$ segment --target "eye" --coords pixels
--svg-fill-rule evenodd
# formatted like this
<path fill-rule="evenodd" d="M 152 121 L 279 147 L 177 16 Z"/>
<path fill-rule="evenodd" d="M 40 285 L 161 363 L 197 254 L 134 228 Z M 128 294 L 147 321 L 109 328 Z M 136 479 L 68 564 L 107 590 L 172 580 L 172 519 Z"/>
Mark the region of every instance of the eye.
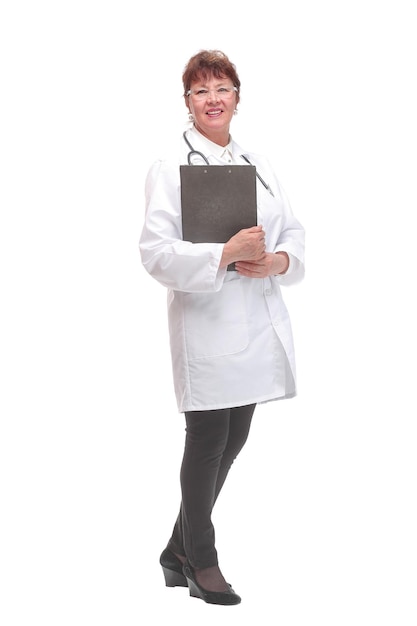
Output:
<path fill-rule="evenodd" d="M 217 93 L 222 94 L 228 93 L 232 90 L 230 88 L 222 87 L 221 87 L 217 89 Z"/>
<path fill-rule="evenodd" d="M 200 90 L 196 90 L 195 93 L 198 96 L 203 96 L 207 95 L 208 91 L 205 89 L 198 89 Z"/>

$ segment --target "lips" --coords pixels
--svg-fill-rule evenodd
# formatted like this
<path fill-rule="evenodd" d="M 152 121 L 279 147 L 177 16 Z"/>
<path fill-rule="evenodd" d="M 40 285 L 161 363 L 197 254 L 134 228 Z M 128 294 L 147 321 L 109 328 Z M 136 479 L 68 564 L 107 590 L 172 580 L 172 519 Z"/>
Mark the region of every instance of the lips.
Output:
<path fill-rule="evenodd" d="M 223 112 L 222 109 L 210 109 L 206 114 L 211 117 L 215 117 L 219 115 Z"/>

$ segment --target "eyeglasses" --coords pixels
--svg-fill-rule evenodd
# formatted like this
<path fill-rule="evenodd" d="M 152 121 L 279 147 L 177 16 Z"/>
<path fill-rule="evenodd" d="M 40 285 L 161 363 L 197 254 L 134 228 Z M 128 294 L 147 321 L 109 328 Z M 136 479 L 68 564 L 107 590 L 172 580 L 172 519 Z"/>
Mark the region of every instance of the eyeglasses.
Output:
<path fill-rule="evenodd" d="M 230 87 L 221 87 L 214 89 L 210 90 L 203 88 L 190 90 L 186 92 L 185 96 L 193 96 L 194 99 L 199 101 L 206 100 L 209 96 L 209 94 L 214 93 L 217 99 L 226 99 L 231 98 L 234 93 L 239 90 L 234 86 Z"/>

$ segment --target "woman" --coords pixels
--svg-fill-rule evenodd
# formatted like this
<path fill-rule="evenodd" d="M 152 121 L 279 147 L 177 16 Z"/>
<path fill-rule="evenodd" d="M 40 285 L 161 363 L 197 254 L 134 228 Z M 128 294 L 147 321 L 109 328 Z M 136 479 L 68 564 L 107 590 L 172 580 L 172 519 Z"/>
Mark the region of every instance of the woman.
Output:
<path fill-rule="evenodd" d="M 297 282 L 303 278 L 304 230 L 293 214 L 278 181 L 265 158 L 245 151 L 231 139 L 229 128 L 240 99 L 240 82 L 235 67 L 223 52 L 204 50 L 190 58 L 183 74 L 184 98 L 193 124 L 181 139 L 179 157 L 153 163 L 146 180 L 146 216 L 140 240 L 140 248 L 143 265 L 153 277 L 168 289 L 168 314 L 174 383 L 179 412 L 185 413 L 186 437 L 180 476 L 182 498 L 180 511 L 170 539 L 160 558 L 167 586 L 188 586 L 191 595 L 216 604 L 238 604 L 241 599 L 226 581 L 219 567 L 211 512 L 232 464 L 246 441 L 255 407 L 259 403 L 290 397 L 296 394 L 294 353 L 290 322 L 279 287 Z M 180 164 L 186 164 L 189 151 L 193 151 L 192 164 L 227 165 L 256 165 L 258 225 L 240 230 L 225 243 L 191 243 L 182 239 L 180 180 Z M 233 263 L 236 271 L 228 271 L 228 266 Z"/>

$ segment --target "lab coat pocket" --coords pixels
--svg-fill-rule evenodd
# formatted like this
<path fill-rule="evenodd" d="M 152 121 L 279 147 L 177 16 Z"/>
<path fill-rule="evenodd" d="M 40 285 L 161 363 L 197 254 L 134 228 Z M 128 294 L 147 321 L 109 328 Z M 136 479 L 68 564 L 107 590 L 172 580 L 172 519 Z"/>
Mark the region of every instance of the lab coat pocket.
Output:
<path fill-rule="evenodd" d="M 225 282 L 219 292 L 199 294 L 193 293 L 186 294 L 183 300 L 184 308 L 185 336 L 187 352 L 190 360 L 222 356 L 238 353 L 246 348 L 249 342 L 249 337 L 245 303 L 243 290 L 239 279 Z"/>

